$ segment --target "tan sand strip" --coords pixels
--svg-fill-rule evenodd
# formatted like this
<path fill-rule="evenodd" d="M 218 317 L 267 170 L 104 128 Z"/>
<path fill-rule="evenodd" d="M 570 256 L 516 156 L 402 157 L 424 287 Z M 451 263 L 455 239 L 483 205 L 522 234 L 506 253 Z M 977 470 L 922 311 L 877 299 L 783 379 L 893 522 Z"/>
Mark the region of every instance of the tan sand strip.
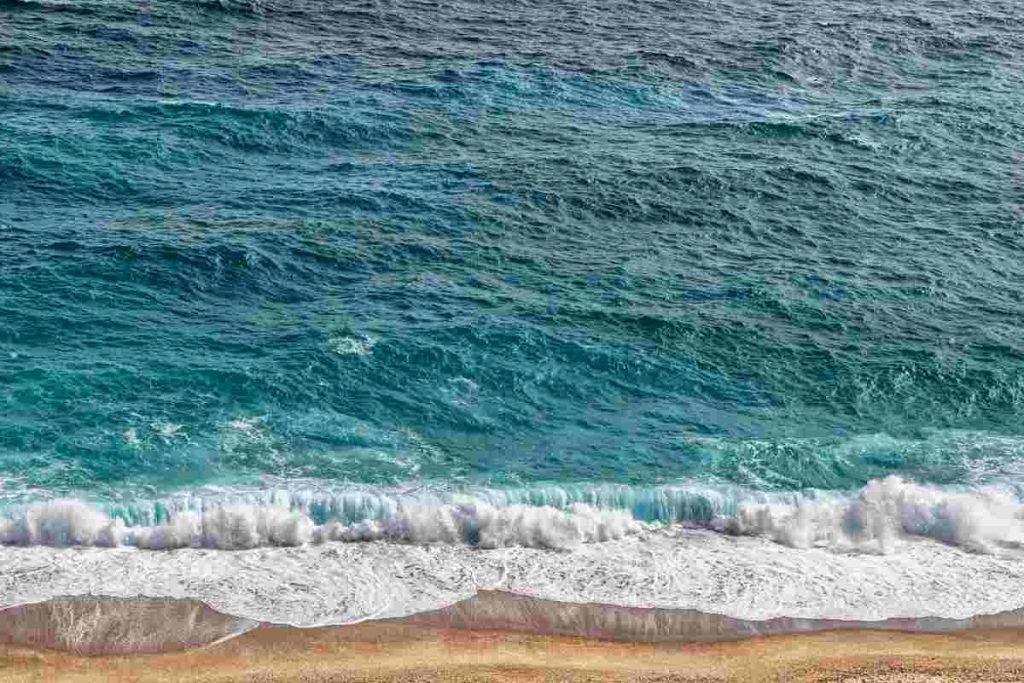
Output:
<path fill-rule="evenodd" d="M 697 611 L 654 608 L 633 608 L 608 605 L 564 602 L 537 599 L 499 591 L 480 591 L 476 596 L 439 610 L 412 615 L 397 621 L 426 626 L 483 630 L 504 630 L 546 635 L 564 635 L 637 642 L 694 642 L 731 640 L 762 635 L 776 635 L 829 630 L 887 630 L 930 633 L 945 633 L 973 629 L 1024 628 L 1024 609 L 963 619 L 925 618 L 890 619 L 882 621 L 854 621 L 827 619 L 778 618 L 760 621 L 739 619 Z"/>
<path fill-rule="evenodd" d="M 918 683 L 947 680 L 1024 681 L 1024 628 L 981 628 L 973 624 L 955 633 L 914 633 L 878 630 L 832 630 L 792 635 L 770 635 L 720 642 L 631 642 L 439 625 L 469 625 L 499 618 L 506 608 L 506 622 L 516 627 L 609 629 L 615 623 L 627 629 L 650 628 L 648 613 L 640 621 L 611 609 L 607 618 L 600 617 L 601 605 L 568 612 L 560 604 L 487 593 L 448 609 L 403 619 L 309 629 L 265 625 L 226 641 L 199 649 L 150 655 L 84 657 L 41 647 L 12 644 L 0 646 L 0 681 L 612 681 L 775 680 L 798 681 L 902 681 Z M 167 643 L 213 642 L 214 625 L 238 624 L 197 602 L 170 600 L 121 600 L 116 607 L 96 607 L 103 599 L 62 600 L 63 610 L 78 602 L 100 628 L 89 642 L 103 642 L 108 637 L 124 645 L 133 639 L 152 648 L 160 636 L 178 630 Z M 23 633 L 7 625 L 25 613 L 43 619 L 45 603 L 0 612 L 0 632 Z M 81 633 L 81 626 L 57 632 L 63 643 L 71 641 L 64 633 Z M 710 620 L 715 627 L 731 633 L 729 622 Z M 131 622 L 114 628 L 103 619 Z M 599 635 L 622 637 L 613 631 L 601 631 Z M 992 625 L 998 626 L 999 618 L 986 617 Z M 175 609 L 163 603 L 185 603 Z"/>
<path fill-rule="evenodd" d="M 35 646 L 40 648 L 63 650 L 81 655 L 133 654 L 166 652 L 208 645 L 240 634 L 256 626 L 258 622 L 223 614 L 196 600 L 133 598 L 59 598 L 42 602 L 11 607 L 0 611 L 0 643 Z"/>
<path fill-rule="evenodd" d="M 712 643 L 630 643 L 488 631 L 457 630 L 375 622 L 349 626 L 306 629 L 283 627 L 258 628 L 216 646 L 190 651 L 151 655 L 88 657 L 21 647 L 0 646 L 0 681 L 80 683 L 101 681 L 166 683 L 173 681 L 276 683 L 364 681 L 624 681 L 645 682 L 692 681 L 818 681 L 931 683 L 939 681 L 1024 681 L 1024 636 L 1020 630 L 972 631 L 956 634 L 914 634 L 874 631 L 833 631 Z"/>

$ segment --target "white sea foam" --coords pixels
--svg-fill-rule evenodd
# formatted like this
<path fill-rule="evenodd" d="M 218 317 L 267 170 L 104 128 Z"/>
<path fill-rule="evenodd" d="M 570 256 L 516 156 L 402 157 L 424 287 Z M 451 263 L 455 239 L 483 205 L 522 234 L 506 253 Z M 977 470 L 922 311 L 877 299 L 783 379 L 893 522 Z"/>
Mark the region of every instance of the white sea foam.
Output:
<path fill-rule="evenodd" d="M 364 336 L 350 337 L 346 336 L 341 336 L 337 337 L 331 337 L 328 341 L 328 345 L 331 351 L 339 355 L 369 356 L 378 341 L 372 337 Z"/>
<path fill-rule="evenodd" d="M 271 546 L 297 546 L 313 542 L 385 540 L 409 544 L 445 544 L 492 548 L 515 546 L 562 549 L 617 539 L 651 530 L 651 522 L 677 521 L 735 535 L 762 536 L 794 548 L 826 547 L 833 550 L 890 553 L 908 539 L 926 537 L 976 553 L 1001 554 L 1024 546 L 1024 507 L 1017 496 L 999 489 L 945 490 L 890 477 L 870 483 L 854 495 L 816 494 L 743 495 L 687 489 L 645 490 L 615 489 L 608 491 L 531 490 L 524 493 L 484 491 L 461 495 L 422 491 L 400 494 L 364 491 L 333 495 L 275 492 L 247 495 L 227 492 L 213 497 L 183 498 L 162 504 L 164 521 L 129 519 L 130 525 L 108 514 L 81 501 L 63 500 L 28 505 L 0 521 L 0 542 L 11 545 L 90 546 L 134 545 L 146 549 L 199 547 L 229 550 Z"/>
<path fill-rule="evenodd" d="M 129 428 L 123 433 L 123 437 L 126 444 L 131 447 L 138 447 L 141 442 L 139 438 L 137 430 L 134 428 Z"/>
<path fill-rule="evenodd" d="M 184 427 L 184 425 L 165 422 L 162 423 L 153 423 L 149 426 L 156 434 L 165 439 L 172 439 L 179 435 Z"/>
<path fill-rule="evenodd" d="M 575 504 L 565 511 L 548 506 L 538 507 L 519 505 L 498 508 L 487 505 L 420 507 L 404 509 L 382 521 L 369 520 L 346 526 L 339 523 L 329 523 L 321 528 L 319 538 L 323 540 L 356 541 L 385 539 L 410 543 L 471 543 L 484 549 L 517 546 L 557 549 L 567 549 L 583 544 L 617 539 L 640 531 L 643 527 L 626 512 L 600 510 L 581 504 Z"/>
<path fill-rule="evenodd" d="M 35 601 L 62 595 L 89 595 L 190 597 L 203 600 L 216 609 L 242 617 L 307 626 L 403 615 L 441 607 L 471 596 L 479 589 L 502 589 L 546 599 L 699 610 L 754 620 L 777 616 L 861 619 L 926 616 L 964 617 L 1021 607 L 1024 593 L 1024 562 L 968 552 L 927 539 L 901 545 L 889 554 L 837 553 L 821 548 L 793 549 L 763 537 L 736 537 L 704 530 L 671 527 L 600 543 L 583 544 L 564 552 L 522 547 L 482 549 L 461 545 L 413 545 L 388 542 L 330 543 L 231 551 L 186 548 L 161 553 L 131 548 L 95 548 L 7 547 L 0 555 L 0 606 Z"/>
<path fill-rule="evenodd" d="M 257 417 L 252 417 L 248 418 L 244 417 L 239 417 L 227 423 L 228 428 L 240 432 L 251 434 L 255 433 L 257 430 L 261 419 Z"/>
<path fill-rule="evenodd" d="M 796 505 L 742 504 L 735 515 L 716 519 L 713 528 L 744 535 L 766 535 L 783 544 L 800 548 L 822 545 L 839 549 L 856 549 L 887 553 L 908 536 L 927 537 L 974 552 L 996 553 L 1005 548 L 1019 548 L 1024 542 L 1024 506 L 1006 492 L 994 488 L 965 492 L 946 491 L 909 482 L 892 475 L 882 480 L 872 481 L 850 500 L 839 503 L 810 502 Z"/>
<path fill-rule="evenodd" d="M 347 525 L 334 521 L 317 527 L 306 514 L 280 506 L 231 505 L 211 507 L 200 513 L 189 510 L 175 511 L 165 523 L 151 526 L 126 527 L 120 519 L 113 518 L 79 501 L 58 501 L 29 506 L 19 518 L 0 521 L 0 542 L 15 545 L 78 546 L 102 546 L 133 545 L 143 549 L 202 548 L 233 550 L 270 546 L 298 546 L 312 542 L 387 540 L 412 544 L 470 544 L 485 548 L 520 546 L 561 549 L 572 548 L 582 543 L 606 541 L 640 531 L 642 527 L 626 512 L 600 510 L 576 503 L 567 510 L 519 505 L 497 508 L 485 504 L 403 508 L 381 520 L 370 519 Z"/>
<path fill-rule="evenodd" d="M 140 527 L 127 530 L 126 536 L 129 543 L 144 549 L 165 549 L 189 547 L 201 547 L 232 550 L 269 546 L 298 546 L 309 542 L 313 537 L 314 526 L 311 520 L 301 513 L 278 507 L 227 506 L 213 508 L 200 514 L 190 511 L 175 512 L 167 523 L 150 527 Z"/>
<path fill-rule="evenodd" d="M 1024 582 L 1022 505 L 1014 495 L 996 490 L 951 491 L 891 478 L 873 482 L 854 495 L 777 496 L 757 503 L 757 496 L 732 505 L 728 496 L 712 500 L 722 513 L 710 516 L 705 527 L 640 522 L 627 512 L 574 502 L 570 491 L 530 494 L 566 505 L 489 504 L 467 494 L 443 496 L 435 492 L 345 499 L 349 507 L 334 510 L 363 518 L 314 524 L 307 512 L 324 501 L 310 495 L 274 493 L 253 504 L 212 504 L 208 498 L 198 509 L 173 509 L 162 523 L 130 526 L 80 501 L 60 500 L 31 505 L 0 524 L 0 542 L 13 545 L 0 554 L 0 605 L 64 595 L 91 594 L 193 597 L 238 616 L 306 625 L 402 615 L 451 604 L 483 588 L 498 588 L 549 599 L 698 609 L 752 620 L 777 616 L 876 619 L 903 616 L 963 617 L 1021 607 Z M 654 499 L 689 505 L 705 520 L 708 503 L 662 492 Z M 628 488 L 606 500 L 623 502 Z"/>
<path fill-rule="evenodd" d="M 30 506 L 19 518 L 0 520 L 0 542 L 6 544 L 60 546 L 89 546 L 112 547 L 122 544 L 125 533 L 124 523 L 119 519 L 113 519 L 96 509 L 76 500 L 57 500 Z"/>

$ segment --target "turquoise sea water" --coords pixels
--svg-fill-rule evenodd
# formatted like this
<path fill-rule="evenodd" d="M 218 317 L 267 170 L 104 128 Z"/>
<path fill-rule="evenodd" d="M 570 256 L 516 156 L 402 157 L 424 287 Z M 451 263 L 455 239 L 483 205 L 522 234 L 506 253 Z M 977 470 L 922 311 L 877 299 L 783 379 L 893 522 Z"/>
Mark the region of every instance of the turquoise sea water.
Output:
<path fill-rule="evenodd" d="M 663 521 L 711 519 L 719 496 L 841 495 L 891 474 L 942 487 L 1016 486 L 1024 461 L 1024 81 L 1024 8 L 1014 2 L 529 1 L 373 1 L 6 0 L 0 4 L 0 479 L 5 505 L 75 496 L 133 522 L 165 518 L 166 500 L 200 491 L 305 500 L 315 491 L 479 496 L 533 504 L 587 501 Z M 378 515 L 382 503 L 354 503 L 306 504 L 317 521 Z"/>

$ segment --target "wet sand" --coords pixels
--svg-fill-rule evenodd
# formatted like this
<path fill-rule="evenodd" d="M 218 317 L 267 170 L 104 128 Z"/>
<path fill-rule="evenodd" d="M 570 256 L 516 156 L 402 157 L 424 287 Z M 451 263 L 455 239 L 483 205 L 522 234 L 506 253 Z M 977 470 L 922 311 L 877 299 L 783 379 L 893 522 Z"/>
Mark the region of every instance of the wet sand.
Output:
<path fill-rule="evenodd" d="M 861 627 L 693 642 L 693 630 L 680 641 L 660 640 L 645 642 L 522 632 L 518 627 L 546 629 L 553 619 L 561 628 L 592 624 L 595 615 L 609 609 L 593 605 L 566 612 L 566 605 L 499 594 L 486 594 L 452 608 L 404 619 L 309 629 L 264 625 L 245 631 L 246 625 L 190 601 L 118 601 L 98 609 L 95 600 L 64 601 L 59 610 L 68 625 L 69 603 L 91 618 L 101 645 L 109 633 L 134 634 L 153 652 L 154 633 L 174 633 L 167 646 L 178 651 L 155 654 L 106 654 L 87 656 L 89 638 L 79 638 L 79 653 L 15 641 L 10 625 L 26 618 L 12 609 L 0 612 L 0 632 L 8 635 L 0 649 L 0 681 L 658 681 L 725 680 L 748 681 L 1013 681 L 1024 680 L 1024 628 L 967 624 L 947 632 L 919 633 Z M 640 612 L 639 621 L 649 624 L 651 610 L 631 610 L 624 614 L 611 608 L 612 619 L 598 619 L 598 624 L 629 623 L 629 613 Z M 508 606 L 507 628 L 473 628 L 473 620 L 494 622 L 503 605 Z M 702 614 L 705 624 L 720 629 L 722 618 Z M 47 607 L 35 607 L 36 633 Z M 193 634 L 175 632 L 174 619 L 184 616 L 180 628 Z M 241 634 L 223 640 L 227 632 Z M 180 651 L 186 640 L 192 649 Z"/>

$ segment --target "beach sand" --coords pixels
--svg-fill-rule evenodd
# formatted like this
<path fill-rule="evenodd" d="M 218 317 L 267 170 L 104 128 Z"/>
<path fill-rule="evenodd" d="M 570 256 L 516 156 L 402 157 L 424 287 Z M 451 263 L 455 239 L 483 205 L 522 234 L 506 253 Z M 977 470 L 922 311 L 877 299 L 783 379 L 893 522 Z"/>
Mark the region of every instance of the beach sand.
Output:
<path fill-rule="evenodd" d="M 127 633 L 166 632 L 172 619 L 184 615 L 198 635 L 177 635 L 168 642 L 169 653 L 89 656 L 8 639 L 0 648 L 0 681 L 650 681 L 694 681 L 717 680 L 754 681 L 1024 681 L 1024 629 L 967 626 L 953 633 L 917 633 L 861 628 L 749 637 L 716 642 L 638 642 L 522 632 L 508 629 L 455 628 L 437 624 L 465 621 L 467 613 L 482 612 L 491 620 L 502 601 L 520 601 L 518 610 L 562 612 L 562 604 L 492 594 L 483 596 L 485 610 L 474 610 L 472 600 L 460 608 L 463 615 L 449 618 L 450 610 L 404 619 L 309 629 L 264 625 L 252 627 L 192 604 L 171 608 L 159 604 L 176 601 L 115 601 L 115 606 L 97 609 L 96 600 L 77 600 L 81 613 L 92 618 L 98 633 L 123 632 L 103 623 L 134 621 Z M 0 631 L 11 634 L 10 624 L 27 618 L 11 610 L 0 613 Z M 182 642 L 194 643 L 202 638 L 212 643 L 181 651 Z M 59 610 L 66 620 L 69 602 L 65 600 Z M 152 653 L 154 637 L 145 638 L 146 645 Z M 77 641 L 88 649 L 88 637 Z M 223 639 L 233 629 L 241 634 Z"/>

